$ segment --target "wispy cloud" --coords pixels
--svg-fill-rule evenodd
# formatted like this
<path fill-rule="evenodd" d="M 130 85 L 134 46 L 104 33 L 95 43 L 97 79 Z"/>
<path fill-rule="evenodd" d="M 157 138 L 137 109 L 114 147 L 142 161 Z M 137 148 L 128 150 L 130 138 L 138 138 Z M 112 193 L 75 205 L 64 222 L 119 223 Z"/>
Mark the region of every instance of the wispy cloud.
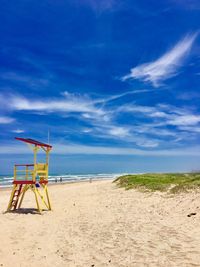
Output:
<path fill-rule="evenodd" d="M 22 74 L 24 73 L 10 72 L 1 72 L 0 75 L 0 79 L 4 80 L 8 82 L 12 82 L 18 83 L 29 86 L 29 88 L 34 88 L 40 86 L 47 86 L 49 83 L 49 77 L 44 77 L 46 78 L 41 77 L 41 78 L 36 77 L 32 77 L 28 75 Z"/>
<path fill-rule="evenodd" d="M 134 134 L 133 127 L 129 125 L 120 125 L 116 120 L 118 112 L 117 108 L 112 106 L 111 108 L 106 106 L 109 101 L 113 101 L 119 98 L 124 96 L 126 94 L 117 95 L 112 97 L 108 97 L 97 99 L 91 99 L 88 95 L 72 94 L 68 92 L 63 92 L 61 96 L 58 98 L 29 99 L 26 97 L 18 95 L 9 95 L 9 101 L 6 102 L 6 108 L 10 111 L 19 111 L 24 112 L 28 111 L 34 113 L 40 113 L 48 115 L 52 113 L 59 115 L 64 118 L 70 116 L 74 117 L 85 122 L 92 127 L 92 131 L 87 132 L 90 136 L 95 136 L 102 139 L 111 139 L 117 141 L 129 142 L 136 145 L 140 147 L 155 147 L 159 145 L 158 141 L 151 137 L 150 141 L 142 132 L 140 135 Z M 0 98 L 5 100 L 5 97 Z"/>
<path fill-rule="evenodd" d="M 176 96 L 178 98 L 176 99 L 186 100 L 199 99 L 200 97 L 200 93 L 198 92 L 194 92 L 188 91 L 183 93 L 182 93 Z"/>
<path fill-rule="evenodd" d="M 193 132 L 196 133 L 200 134 L 200 126 L 190 126 L 180 125 L 179 128 L 180 130 L 187 131 L 191 133 Z"/>
<path fill-rule="evenodd" d="M 126 127 L 113 126 L 108 128 L 111 128 L 109 129 L 108 130 L 108 134 L 112 135 L 113 136 L 122 137 L 122 138 L 126 137 L 130 135 L 129 129 Z"/>
<path fill-rule="evenodd" d="M 158 147 L 159 143 L 159 140 L 158 140 L 154 137 L 149 138 L 146 134 L 145 131 L 138 131 L 137 126 L 133 125 L 120 125 L 116 123 L 111 122 L 107 122 L 109 123 L 103 125 L 101 124 L 97 124 L 93 125 L 93 133 L 92 131 L 93 136 L 96 136 L 102 139 L 102 138 L 115 140 L 119 141 L 123 141 L 123 143 L 127 143 L 138 146 L 139 147 L 149 148 Z"/>
<path fill-rule="evenodd" d="M 189 126 L 196 125 L 200 123 L 200 115 L 190 114 L 187 114 L 183 115 L 172 115 L 170 118 L 170 115 L 167 121 L 166 120 L 167 124 L 171 125 L 180 126 L 185 125 Z"/>
<path fill-rule="evenodd" d="M 11 131 L 14 133 L 17 133 L 18 134 L 26 132 L 25 131 L 21 129 L 16 129 Z"/>
<path fill-rule="evenodd" d="M 173 156 L 177 155 L 179 156 L 192 155 L 196 155 L 200 156 L 200 147 L 198 146 L 173 149 L 147 150 L 123 147 L 95 146 L 87 146 L 74 144 L 64 145 L 60 144 L 56 144 L 54 145 L 55 149 L 53 153 L 58 154 L 64 154 L 68 153 L 75 154 L 98 154 L 119 155 L 153 155 L 157 156 L 161 155 L 166 156 Z"/>
<path fill-rule="evenodd" d="M 0 116 L 0 124 L 8 124 L 13 122 L 14 120 L 15 119 L 5 116 Z"/>
<path fill-rule="evenodd" d="M 137 89 L 139 90 L 134 90 L 123 93 L 122 94 L 114 95 L 102 98 L 95 100 L 94 103 L 99 104 L 103 104 L 114 101 L 127 96 L 130 95 L 140 94 L 147 93 L 151 92 L 153 90 L 147 89 L 139 89 L 141 90 Z"/>
<path fill-rule="evenodd" d="M 151 106 L 133 105 L 135 104 L 129 105 L 120 106 L 119 111 L 137 114 L 141 114 L 146 117 L 151 118 L 155 121 L 155 120 L 158 121 L 157 126 L 171 125 L 174 126 L 180 126 L 184 125 L 185 126 L 198 125 L 200 122 L 200 114 L 192 113 L 192 111 L 190 110 L 185 109 L 181 108 L 177 108 L 176 106 L 166 105 L 158 105 L 153 107 Z"/>
<path fill-rule="evenodd" d="M 64 92 L 63 97 L 57 98 L 32 99 L 29 99 L 23 96 L 19 95 L 13 95 L 13 94 L 9 96 L 9 101 L 8 103 L 4 103 L 4 105 L 6 105 L 8 109 L 12 110 L 23 111 L 42 112 L 47 114 L 50 113 L 56 112 L 83 113 L 89 113 L 87 114 L 95 113 L 97 117 L 98 115 L 103 117 L 104 113 L 103 110 L 95 106 L 92 101 L 86 96 L 77 95 L 68 93 L 69 92 Z"/>
<path fill-rule="evenodd" d="M 192 35 L 188 35 L 177 43 L 172 49 L 166 52 L 166 53 L 156 60 L 151 62 L 140 65 L 131 69 L 129 74 L 126 75 L 122 77 L 122 80 L 125 81 L 129 79 L 137 79 L 141 80 L 145 82 L 149 82 L 155 87 L 156 87 L 160 86 L 163 82 L 164 81 L 178 74 L 178 71 L 189 52 L 197 36 L 197 33 L 196 33 Z"/>
<path fill-rule="evenodd" d="M 200 115 L 193 110 L 164 104 L 159 104 L 155 106 L 146 106 L 130 103 L 122 105 L 110 105 L 110 101 L 114 101 L 125 95 L 123 94 L 110 97 L 93 98 L 88 95 L 74 94 L 65 91 L 57 98 L 30 98 L 19 95 L 9 95 L 8 97 L 0 97 L 0 104 L 4 106 L 4 110 L 11 112 L 27 112 L 46 115 L 55 114 L 59 116 L 63 119 L 71 117 L 78 121 L 77 129 L 73 134 L 79 134 L 83 132 L 92 138 L 97 138 L 102 141 L 110 139 L 114 143 L 124 143 L 143 148 L 158 148 L 167 141 L 171 144 L 181 142 L 181 140 L 188 140 L 188 134 L 198 135 L 198 131 L 192 131 L 191 126 L 200 127 Z M 127 124 L 123 121 L 126 116 L 133 118 L 132 122 Z M 15 133 L 22 133 L 23 130 L 16 128 Z M 10 100 L 5 102 L 5 98 Z"/>
<path fill-rule="evenodd" d="M 53 148 L 52 154 L 78 154 L 93 155 L 91 154 L 98 155 L 133 155 L 156 156 L 200 156 L 200 146 L 172 149 L 147 150 L 140 149 L 123 147 L 103 146 L 95 146 L 75 144 L 71 143 L 66 145 L 62 143 L 52 143 L 54 150 Z M 21 145 L 11 144 L 13 145 L 3 144 L 1 147 L 0 154 L 18 154 L 20 149 L 20 154 L 28 154 L 29 152 L 25 146 L 23 148 Z"/>

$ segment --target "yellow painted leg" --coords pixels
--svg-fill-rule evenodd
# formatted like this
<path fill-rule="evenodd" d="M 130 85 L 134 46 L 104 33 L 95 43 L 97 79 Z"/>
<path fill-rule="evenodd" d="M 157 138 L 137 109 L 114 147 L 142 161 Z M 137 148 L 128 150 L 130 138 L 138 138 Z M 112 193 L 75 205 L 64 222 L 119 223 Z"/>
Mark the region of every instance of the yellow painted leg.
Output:
<path fill-rule="evenodd" d="M 36 190 L 41 199 L 43 203 L 47 208 L 48 210 L 49 208 L 49 207 L 45 200 L 44 195 L 43 197 L 43 193 L 42 195 L 39 190 L 36 188 Z M 44 190 L 43 189 L 43 191 L 44 191 Z"/>
<path fill-rule="evenodd" d="M 46 195 L 47 199 L 49 208 L 49 210 L 52 210 L 50 201 L 48 191 L 47 185 L 46 184 L 44 188 Z"/>
<path fill-rule="evenodd" d="M 39 204 L 37 193 L 36 187 L 34 185 L 34 188 L 32 188 L 33 193 L 34 191 L 36 203 L 37 204 L 37 208 L 40 214 L 41 212 L 41 210 Z"/>
<path fill-rule="evenodd" d="M 10 210 L 12 206 L 12 203 L 15 191 L 17 187 L 17 185 L 14 185 L 12 190 L 9 202 L 7 209 L 7 211 L 11 211 Z"/>
<path fill-rule="evenodd" d="M 24 196 L 29 187 L 27 186 L 29 185 L 25 185 L 21 193 L 21 198 L 19 203 L 18 208 L 20 208 L 23 200 L 24 198 Z"/>

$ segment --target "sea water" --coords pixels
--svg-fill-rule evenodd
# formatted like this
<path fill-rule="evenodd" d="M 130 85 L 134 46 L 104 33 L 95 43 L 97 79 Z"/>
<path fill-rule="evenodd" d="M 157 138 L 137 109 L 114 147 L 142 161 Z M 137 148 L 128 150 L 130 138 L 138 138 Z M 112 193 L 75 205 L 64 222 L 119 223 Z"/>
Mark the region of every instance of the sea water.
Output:
<path fill-rule="evenodd" d="M 48 177 L 49 183 L 53 184 L 54 183 L 62 183 L 73 182 L 88 181 L 90 182 L 96 180 L 100 180 L 113 179 L 113 180 L 122 175 L 126 175 L 124 173 L 122 174 L 115 174 L 117 173 L 112 174 L 100 173 L 98 174 L 62 174 L 58 175 L 58 174 L 55 175 L 51 175 Z M 0 188 L 5 187 L 11 187 L 12 185 L 13 180 L 13 176 L 9 175 L 1 175 L 0 178 Z"/>

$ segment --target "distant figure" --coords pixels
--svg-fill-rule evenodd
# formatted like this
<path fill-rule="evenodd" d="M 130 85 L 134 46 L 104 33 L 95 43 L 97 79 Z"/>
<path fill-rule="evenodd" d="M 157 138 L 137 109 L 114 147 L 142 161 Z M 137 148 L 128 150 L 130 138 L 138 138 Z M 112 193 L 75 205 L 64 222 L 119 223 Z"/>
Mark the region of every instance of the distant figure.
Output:
<path fill-rule="evenodd" d="M 60 177 L 60 182 L 62 182 L 62 177 Z"/>
<path fill-rule="evenodd" d="M 57 184 L 57 178 L 56 176 L 55 181 Z"/>

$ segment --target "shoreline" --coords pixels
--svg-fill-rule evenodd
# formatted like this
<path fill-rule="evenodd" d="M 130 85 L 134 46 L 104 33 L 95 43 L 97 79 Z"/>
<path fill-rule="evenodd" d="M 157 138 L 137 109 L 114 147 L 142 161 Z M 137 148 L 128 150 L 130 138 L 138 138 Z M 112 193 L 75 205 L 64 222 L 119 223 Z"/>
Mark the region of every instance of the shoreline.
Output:
<path fill-rule="evenodd" d="M 50 182 L 48 183 L 48 187 L 63 185 L 70 184 L 92 183 L 100 181 L 113 181 L 116 179 L 114 178 L 102 178 L 98 179 L 92 179 L 92 181 L 91 181 L 88 179 L 79 180 L 75 181 L 76 180 L 65 181 L 59 182 L 61 181 L 55 182 Z M 1 187 L 1 184 L 0 187 L 0 192 L 3 191 L 11 191 L 13 185 Z"/>

